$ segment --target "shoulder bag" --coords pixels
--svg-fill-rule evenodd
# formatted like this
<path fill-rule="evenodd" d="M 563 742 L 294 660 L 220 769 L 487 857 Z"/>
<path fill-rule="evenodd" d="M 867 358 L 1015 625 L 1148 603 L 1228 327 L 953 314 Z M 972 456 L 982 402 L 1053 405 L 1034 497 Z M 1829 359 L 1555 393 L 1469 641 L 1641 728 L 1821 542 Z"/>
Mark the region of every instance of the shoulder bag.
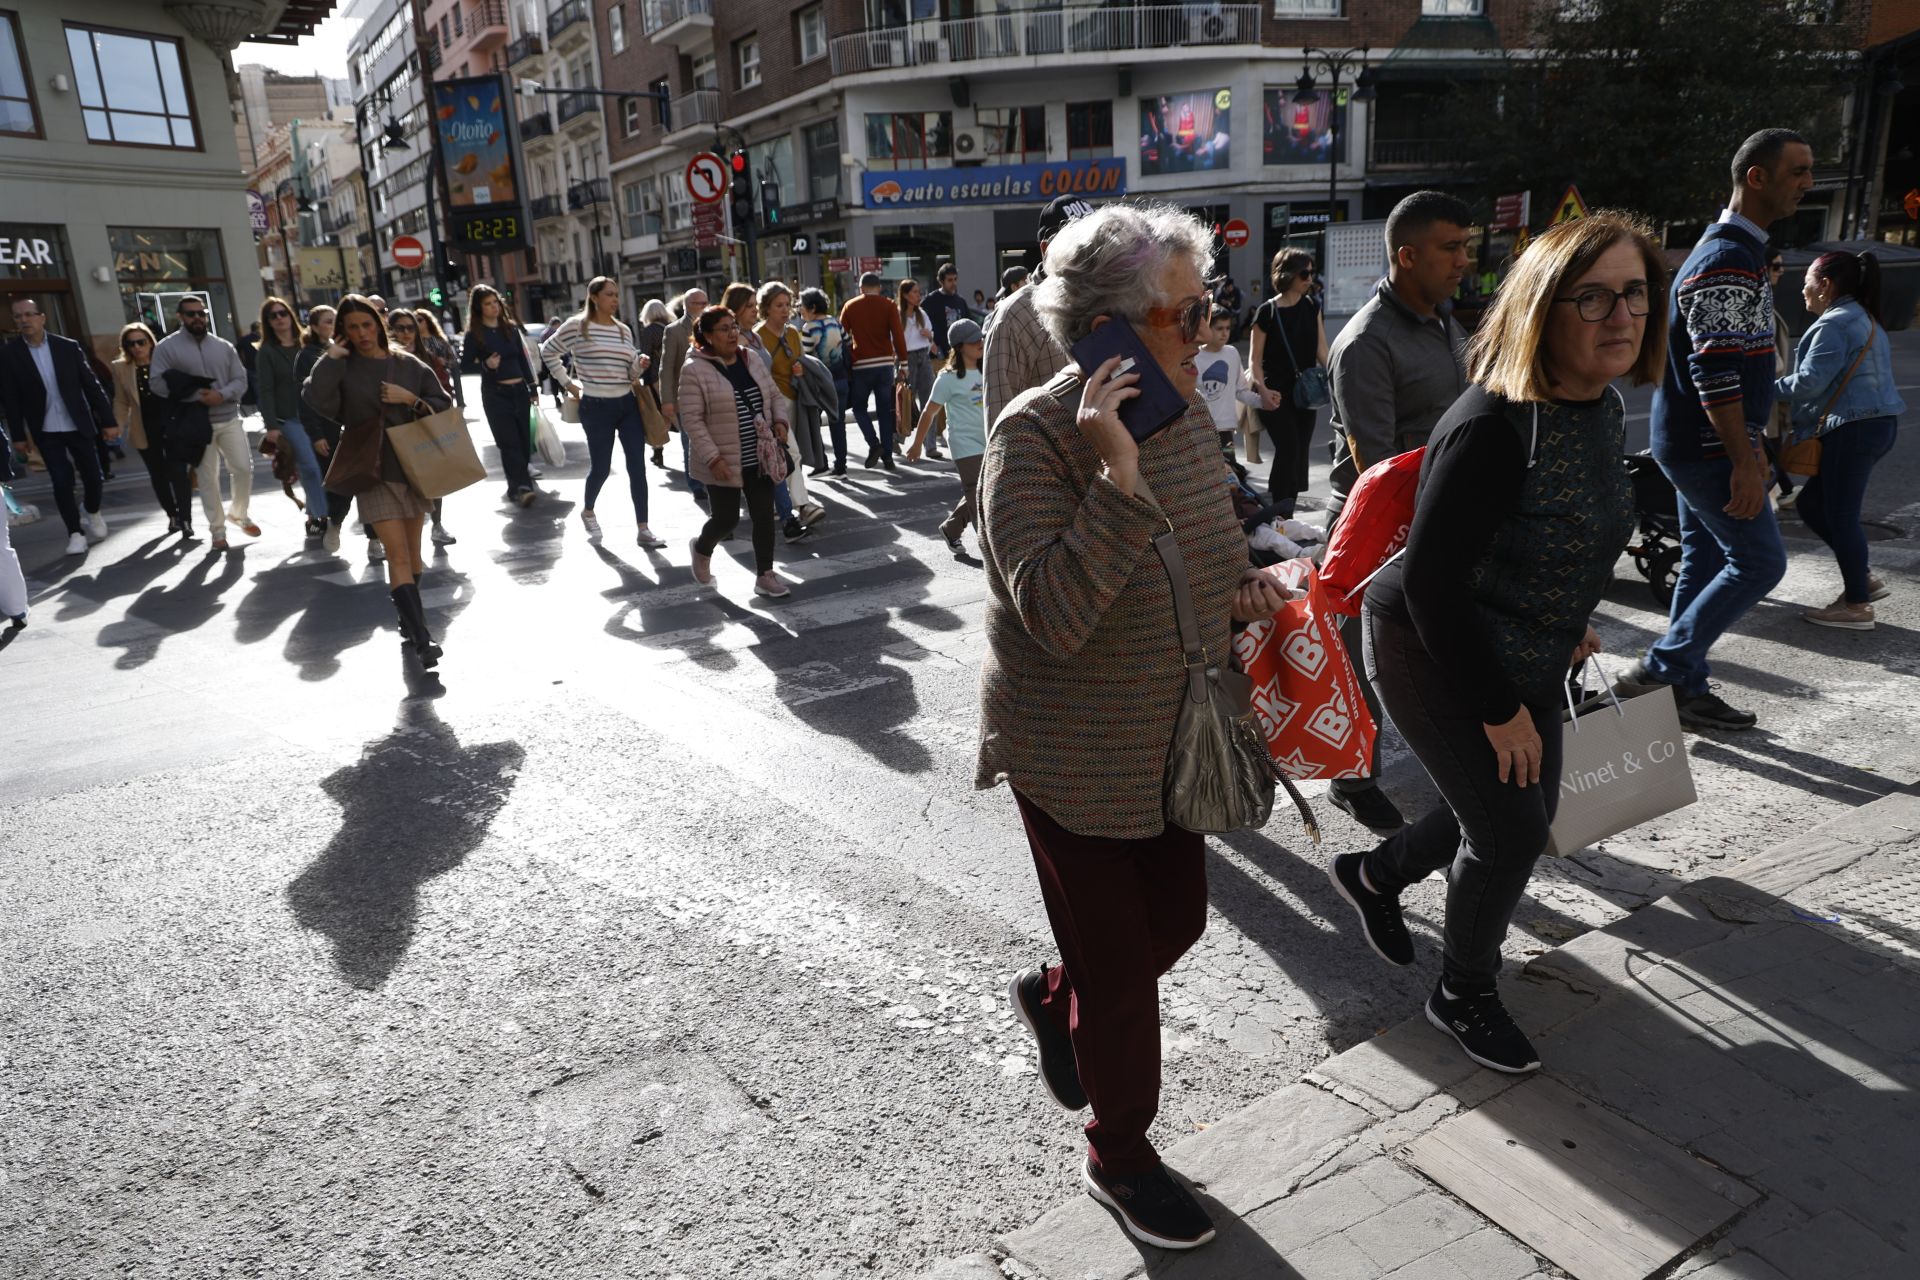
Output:
<path fill-rule="evenodd" d="M 1280 313 L 1282 309 L 1275 305 L 1273 309 L 1276 330 L 1295 370 L 1295 378 L 1290 397 L 1292 403 L 1298 408 L 1312 410 L 1325 406 L 1330 400 L 1329 376 L 1326 369 L 1317 365 L 1303 369 L 1291 349 Z"/>
<path fill-rule="evenodd" d="M 1796 437 L 1782 444 L 1778 464 L 1781 470 L 1793 475 L 1811 477 L 1818 474 L 1822 451 L 1820 437 L 1828 430 L 1827 419 L 1877 337 L 1879 326 L 1870 319 L 1868 339 L 1814 422 L 1812 433 L 1802 438 Z"/>
<path fill-rule="evenodd" d="M 372 489 L 382 481 L 381 456 L 385 438 L 384 425 L 380 411 L 367 422 L 346 425 L 332 452 L 323 485 L 327 491 L 344 495 L 355 495 Z M 389 356 L 385 373 L 390 381 L 395 362 Z"/>

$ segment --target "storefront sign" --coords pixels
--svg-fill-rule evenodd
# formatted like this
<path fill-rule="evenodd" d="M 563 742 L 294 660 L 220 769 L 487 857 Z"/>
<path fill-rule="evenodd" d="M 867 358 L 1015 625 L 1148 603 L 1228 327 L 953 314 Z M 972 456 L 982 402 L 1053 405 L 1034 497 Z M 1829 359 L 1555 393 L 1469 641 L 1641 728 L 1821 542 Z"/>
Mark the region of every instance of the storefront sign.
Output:
<path fill-rule="evenodd" d="M 884 261 L 878 256 L 865 256 L 859 259 L 860 270 L 864 273 L 881 271 Z"/>
<path fill-rule="evenodd" d="M 266 233 L 269 228 L 266 200 L 262 193 L 257 190 L 249 189 L 246 193 L 248 199 L 251 229 L 256 236 Z"/>
<path fill-rule="evenodd" d="M 651 257 L 637 260 L 632 267 L 637 283 L 644 285 L 664 282 L 667 276 L 665 260 L 659 257 Z"/>
<path fill-rule="evenodd" d="M 1126 161 L 1122 158 L 1103 158 L 1050 163 L 907 171 L 867 171 L 863 176 L 864 205 L 871 209 L 903 209 L 1009 203 L 1045 203 L 1062 194 L 1081 194 L 1096 198 L 1124 196 L 1126 188 Z"/>
<path fill-rule="evenodd" d="M 53 238 L 0 226 L 0 270 L 27 272 L 37 268 L 49 269 L 45 274 L 57 274 L 58 258 L 56 244 Z"/>
<path fill-rule="evenodd" d="M 849 272 L 852 268 L 852 259 L 843 257 L 827 259 L 827 270 L 834 272 Z"/>
<path fill-rule="evenodd" d="M 1331 221 L 1326 202 L 1309 203 L 1284 203 L 1267 205 L 1269 230 L 1286 232 L 1290 229 L 1297 233 L 1307 227 L 1324 227 Z"/>
<path fill-rule="evenodd" d="M 845 253 L 849 248 L 848 242 L 841 236 L 833 233 L 824 234 L 817 242 L 816 247 L 822 253 Z"/>
<path fill-rule="evenodd" d="M 783 220 L 789 223 L 801 223 L 834 219 L 839 216 L 840 207 L 837 199 L 826 199 L 813 201 L 797 205 L 787 205 L 782 207 Z"/>

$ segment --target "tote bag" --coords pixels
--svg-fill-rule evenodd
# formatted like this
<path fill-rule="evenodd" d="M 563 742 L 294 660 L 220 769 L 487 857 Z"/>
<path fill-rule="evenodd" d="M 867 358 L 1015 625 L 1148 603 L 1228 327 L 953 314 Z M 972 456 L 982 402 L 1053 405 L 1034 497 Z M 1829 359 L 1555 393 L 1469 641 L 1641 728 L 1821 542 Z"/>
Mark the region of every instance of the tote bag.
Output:
<path fill-rule="evenodd" d="M 1556 812 L 1546 853 L 1561 857 L 1696 802 L 1697 796 L 1671 686 L 1621 701 L 1602 675 L 1602 685 L 1609 693 L 1576 709 L 1568 687 L 1568 717 L 1562 727 L 1563 761 Z"/>
<path fill-rule="evenodd" d="M 394 451 L 414 491 L 425 500 L 439 499 L 484 479 L 487 473 L 474 448 L 462 410 L 455 407 L 386 430 L 387 442 Z"/>
<path fill-rule="evenodd" d="M 648 445 L 655 448 L 664 447 L 670 440 L 669 427 L 655 397 L 653 389 L 643 384 L 635 383 L 635 394 L 645 430 L 645 435 Z"/>
<path fill-rule="evenodd" d="M 560 467 L 566 465 L 567 460 L 565 446 L 552 420 L 536 403 L 532 409 L 532 441 L 535 451 L 546 466 Z"/>
<path fill-rule="evenodd" d="M 1274 617 L 1252 623 L 1237 634 L 1233 642 L 1236 661 L 1252 683 L 1252 701 L 1272 759 L 1285 776 L 1298 780 L 1368 777 L 1377 730 L 1356 674 L 1338 634 L 1339 617 L 1309 560 L 1299 559 L 1268 567 L 1261 572 L 1291 594 L 1305 588 L 1307 598 L 1291 600 Z"/>

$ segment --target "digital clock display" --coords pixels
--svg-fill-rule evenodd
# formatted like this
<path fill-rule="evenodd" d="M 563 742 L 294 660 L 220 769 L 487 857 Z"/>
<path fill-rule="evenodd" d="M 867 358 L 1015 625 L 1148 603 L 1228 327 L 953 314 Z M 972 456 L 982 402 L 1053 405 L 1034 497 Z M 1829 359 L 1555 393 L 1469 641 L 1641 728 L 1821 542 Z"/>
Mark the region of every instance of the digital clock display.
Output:
<path fill-rule="evenodd" d="M 525 243 L 524 222 L 518 212 L 457 215 L 454 220 L 454 238 L 462 247 L 477 248 L 495 248 L 521 245 Z"/>

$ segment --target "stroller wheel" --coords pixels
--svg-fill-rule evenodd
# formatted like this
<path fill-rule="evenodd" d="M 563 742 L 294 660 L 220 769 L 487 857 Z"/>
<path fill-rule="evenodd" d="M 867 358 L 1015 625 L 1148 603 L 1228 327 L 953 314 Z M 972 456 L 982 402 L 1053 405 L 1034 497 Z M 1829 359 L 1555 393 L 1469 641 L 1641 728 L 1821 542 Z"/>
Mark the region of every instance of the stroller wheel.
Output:
<path fill-rule="evenodd" d="M 1649 554 L 1643 571 L 1648 579 L 1650 592 L 1663 610 L 1670 610 L 1678 575 L 1682 549 L 1677 545 L 1668 545 L 1652 550 Z"/>

